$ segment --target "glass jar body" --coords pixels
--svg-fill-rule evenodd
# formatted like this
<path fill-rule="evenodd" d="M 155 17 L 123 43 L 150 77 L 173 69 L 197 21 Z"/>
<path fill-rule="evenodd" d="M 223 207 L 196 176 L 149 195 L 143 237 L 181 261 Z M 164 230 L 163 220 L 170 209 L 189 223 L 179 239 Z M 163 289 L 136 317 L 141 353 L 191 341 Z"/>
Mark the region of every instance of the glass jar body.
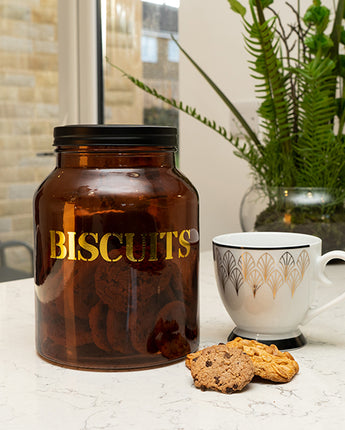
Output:
<path fill-rule="evenodd" d="M 118 149 L 86 148 L 76 150 L 66 149 L 59 153 L 57 167 L 36 192 L 34 203 L 36 270 L 36 344 L 38 353 L 50 361 L 71 367 L 95 369 L 119 369 L 142 368 L 165 364 L 181 359 L 188 353 L 197 349 L 199 340 L 198 303 L 198 266 L 199 254 L 198 197 L 193 185 L 175 169 L 172 152 L 153 148 L 137 149 L 126 152 L 126 148 Z"/>

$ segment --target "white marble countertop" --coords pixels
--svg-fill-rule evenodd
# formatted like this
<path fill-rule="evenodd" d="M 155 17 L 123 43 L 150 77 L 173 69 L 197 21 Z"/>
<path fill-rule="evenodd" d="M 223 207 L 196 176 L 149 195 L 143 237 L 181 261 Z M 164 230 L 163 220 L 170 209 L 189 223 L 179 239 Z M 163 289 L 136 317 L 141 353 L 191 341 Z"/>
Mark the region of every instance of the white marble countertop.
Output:
<path fill-rule="evenodd" d="M 0 284 L 0 430 L 38 429 L 61 430 L 120 429 L 180 430 L 245 429 L 310 429 L 343 429 L 345 413 L 345 301 L 317 317 L 303 329 L 308 341 L 306 346 L 292 352 L 300 366 L 300 373 L 288 384 L 252 383 L 242 392 L 228 395 L 215 392 L 203 392 L 195 388 L 189 372 L 183 362 L 157 369 L 125 372 L 92 372 L 67 369 L 48 364 L 36 355 L 34 343 L 34 288 L 32 279 Z M 225 341 L 233 325 L 219 298 L 214 278 L 211 251 L 201 254 L 201 347 Z M 329 295 L 333 296 L 345 288 L 345 265 L 335 265 L 327 268 L 328 277 L 335 280 L 335 286 L 321 291 L 320 300 Z"/>

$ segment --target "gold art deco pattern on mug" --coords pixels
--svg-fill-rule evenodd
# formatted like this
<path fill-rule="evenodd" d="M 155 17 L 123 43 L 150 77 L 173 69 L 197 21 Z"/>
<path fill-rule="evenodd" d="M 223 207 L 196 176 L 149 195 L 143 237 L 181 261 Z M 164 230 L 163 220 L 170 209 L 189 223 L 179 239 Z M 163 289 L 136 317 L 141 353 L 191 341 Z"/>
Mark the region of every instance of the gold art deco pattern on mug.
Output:
<path fill-rule="evenodd" d="M 233 253 L 228 250 L 222 256 L 218 249 L 216 249 L 216 256 L 218 268 L 218 276 L 224 290 L 225 286 L 228 281 L 238 294 L 240 289 L 246 284 L 250 287 L 255 298 L 257 291 L 261 288 L 271 288 L 274 299 L 279 289 L 285 284 L 289 287 L 293 296 L 297 288 L 302 281 L 305 273 L 310 263 L 310 259 L 306 250 L 302 250 L 296 259 L 290 252 L 285 251 L 279 258 L 277 262 L 269 252 L 262 253 L 256 261 L 254 257 L 250 252 L 246 251 L 241 254 L 237 262 Z"/>

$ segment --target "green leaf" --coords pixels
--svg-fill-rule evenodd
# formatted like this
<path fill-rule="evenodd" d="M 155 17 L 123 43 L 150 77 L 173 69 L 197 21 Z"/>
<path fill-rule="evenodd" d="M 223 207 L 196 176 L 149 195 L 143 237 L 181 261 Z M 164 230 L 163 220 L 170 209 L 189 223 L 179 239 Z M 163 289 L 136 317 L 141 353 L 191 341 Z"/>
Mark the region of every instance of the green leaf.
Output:
<path fill-rule="evenodd" d="M 343 35 L 344 29 L 343 30 L 342 20 L 344 16 L 345 12 L 345 0 L 339 0 L 338 3 L 335 15 L 333 27 L 331 35 L 334 45 L 334 54 L 337 55 L 338 53 L 338 45 L 341 41 L 341 43 L 345 43 L 345 40 Z"/>
<path fill-rule="evenodd" d="M 327 52 L 329 49 L 333 47 L 333 42 L 331 38 L 323 34 L 315 34 L 305 39 L 305 45 L 309 48 L 312 53 L 317 53 L 319 49 L 323 52 Z"/>
<path fill-rule="evenodd" d="M 178 46 L 181 51 L 192 64 L 208 83 L 215 92 L 231 111 L 240 123 L 248 135 L 249 139 L 250 138 L 259 150 L 263 147 L 260 141 L 257 136 L 248 123 L 231 101 L 229 99 L 220 89 L 215 83 L 204 71 L 189 55 L 182 47 L 173 36 L 171 36 L 176 45 Z"/>
<path fill-rule="evenodd" d="M 110 66 L 116 69 L 120 72 L 135 85 L 139 88 L 143 90 L 147 93 L 153 96 L 167 104 L 183 112 L 204 124 L 219 134 L 237 148 L 238 150 L 239 146 L 239 139 L 234 137 L 230 132 L 229 134 L 223 126 L 218 126 L 216 122 L 208 119 L 208 118 L 197 113 L 196 109 L 175 100 L 176 99 L 170 98 L 170 99 L 159 93 L 155 89 L 150 87 L 133 76 L 127 73 L 119 67 L 111 62 L 107 56 L 106 60 Z M 246 158 L 243 155 L 242 158 Z M 248 159 L 246 160 L 251 163 Z"/>
<path fill-rule="evenodd" d="M 345 77 L 345 55 L 340 55 L 339 58 L 339 62 L 338 67 L 340 76 Z"/>
<path fill-rule="evenodd" d="M 281 64 L 278 53 L 278 45 L 275 39 L 275 29 L 276 17 L 266 20 L 262 14 L 261 4 L 258 3 L 259 13 L 263 21 L 261 23 L 255 13 L 255 8 L 251 8 L 253 20 L 253 24 L 245 23 L 245 28 L 249 35 L 245 39 L 247 50 L 253 57 L 255 67 L 251 69 L 255 72 L 254 76 L 261 81 L 261 84 L 256 85 L 257 97 L 264 100 L 258 112 L 264 121 L 264 126 L 267 132 L 266 136 L 268 140 L 274 139 L 280 145 L 284 148 L 285 155 L 290 152 L 289 147 L 290 134 L 288 128 L 288 104 L 286 98 L 286 93 L 284 77 L 281 71 Z"/>
<path fill-rule="evenodd" d="M 298 169 L 297 182 L 299 186 L 323 186 L 328 187 L 330 183 L 334 180 L 335 164 L 339 159 L 342 149 L 337 142 L 334 134 L 333 125 L 334 116 L 337 112 L 337 107 L 333 97 L 334 63 L 331 59 L 326 57 L 322 59 L 316 58 L 296 69 L 295 72 L 300 85 L 304 90 L 302 99 L 300 101 L 300 117 L 299 128 L 300 132 L 298 140 L 294 145 L 297 165 L 304 167 Z"/>
<path fill-rule="evenodd" d="M 274 0 L 254 0 L 253 3 L 254 6 L 257 6 L 258 1 L 261 5 L 262 9 L 263 9 L 269 6 L 273 3 Z"/>
<path fill-rule="evenodd" d="M 341 30 L 340 39 L 340 43 L 344 45 L 345 45 L 345 30 L 343 29 Z"/>
<path fill-rule="evenodd" d="M 246 8 L 240 3 L 236 0 L 228 0 L 230 7 L 234 12 L 238 13 L 243 17 L 245 16 L 246 12 Z"/>
<path fill-rule="evenodd" d="M 341 118 L 345 110 L 345 99 L 343 98 L 337 98 L 336 101 L 337 115 L 340 119 Z"/>
<path fill-rule="evenodd" d="M 314 25 L 320 33 L 326 30 L 327 26 L 329 22 L 330 11 L 327 7 L 323 6 L 310 6 L 307 10 L 305 14 L 303 19 L 306 25 Z"/>

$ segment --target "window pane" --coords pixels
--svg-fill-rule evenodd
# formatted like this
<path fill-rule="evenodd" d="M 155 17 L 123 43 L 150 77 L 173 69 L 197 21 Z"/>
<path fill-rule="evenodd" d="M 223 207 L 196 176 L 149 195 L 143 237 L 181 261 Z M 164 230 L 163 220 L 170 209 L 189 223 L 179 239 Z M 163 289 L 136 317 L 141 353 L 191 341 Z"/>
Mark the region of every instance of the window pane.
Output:
<path fill-rule="evenodd" d="M 157 63 L 158 61 L 158 42 L 157 38 L 143 35 L 141 38 L 141 61 L 144 63 Z"/>
<path fill-rule="evenodd" d="M 175 0 L 168 1 L 158 0 L 153 1 L 131 0 L 106 0 L 106 33 L 105 52 L 110 61 L 164 95 L 178 99 L 178 54 L 176 45 L 171 40 L 171 34 L 178 38 L 178 10 L 179 2 Z M 119 72 L 107 64 L 104 72 L 105 92 L 105 123 L 139 123 L 178 126 L 178 111 L 138 89 Z"/>
<path fill-rule="evenodd" d="M 44 155 L 51 152 L 53 126 L 58 122 L 58 85 L 57 0 L 45 0 L 43 8 L 39 0 L 2 0 L 0 4 L 0 146 L 1 153 L 0 162 L 0 242 L 11 240 L 20 240 L 32 244 L 32 196 L 39 183 L 44 179 L 55 163 L 54 157 Z M 8 263 L 15 266 L 19 269 L 28 270 L 29 266 L 26 250 L 14 247 L 9 254 Z"/>
<path fill-rule="evenodd" d="M 177 46 L 174 42 L 170 40 L 168 46 L 168 60 L 171 62 L 176 62 L 176 64 L 179 60 L 179 50 Z"/>

